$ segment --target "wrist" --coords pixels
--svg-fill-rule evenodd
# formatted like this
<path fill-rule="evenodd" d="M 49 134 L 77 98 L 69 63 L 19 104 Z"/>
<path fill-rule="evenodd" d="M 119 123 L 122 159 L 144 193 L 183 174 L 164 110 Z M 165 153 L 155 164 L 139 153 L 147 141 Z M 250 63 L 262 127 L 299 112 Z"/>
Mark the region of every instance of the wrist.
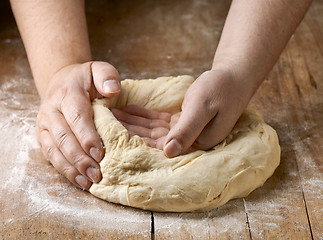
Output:
<path fill-rule="evenodd" d="M 251 65 L 246 62 L 248 61 L 240 61 L 235 58 L 231 57 L 219 57 L 215 56 L 211 70 L 212 71 L 221 71 L 228 75 L 232 80 L 240 86 L 243 93 L 247 95 L 251 98 L 258 88 L 262 82 L 266 75 L 261 73 L 261 69 L 257 69 L 256 66 Z"/>

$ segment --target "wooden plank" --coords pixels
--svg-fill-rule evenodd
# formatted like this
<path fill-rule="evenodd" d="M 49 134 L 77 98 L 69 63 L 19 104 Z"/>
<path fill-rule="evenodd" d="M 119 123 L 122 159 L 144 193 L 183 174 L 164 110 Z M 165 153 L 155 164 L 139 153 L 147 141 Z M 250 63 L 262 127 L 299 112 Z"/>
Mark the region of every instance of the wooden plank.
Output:
<path fill-rule="evenodd" d="M 274 174 L 263 187 L 257 190 L 244 200 L 240 199 L 231 201 L 222 207 L 206 213 L 154 214 L 155 239 L 213 239 L 217 237 L 227 239 L 250 239 L 249 226 L 252 239 L 310 239 L 312 234 L 314 239 L 323 239 L 322 223 L 322 126 L 323 32 L 323 0 L 314 0 L 309 12 L 274 69 L 263 84 L 252 102 L 263 114 L 266 120 L 277 130 L 281 140 L 282 150 L 282 163 Z M 62 177 L 42 158 L 35 142 L 33 128 L 39 101 L 33 84 L 23 48 L 12 19 L 1 12 L 0 21 L 4 27 L 0 32 L 0 129 L 0 163 L 4 170 L 0 174 L 3 183 L 0 187 L 0 236 L 5 239 L 55 239 L 59 238 L 134 239 L 145 239 L 150 238 L 151 213 L 107 203 L 73 187 Z M 185 1 L 185 8 L 182 1 L 132 2 L 123 1 L 119 4 L 110 1 L 88 2 L 88 14 L 90 35 L 95 59 L 107 60 L 116 65 L 122 77 L 138 78 L 155 77 L 162 75 L 191 74 L 195 76 L 209 68 L 214 50 L 208 47 L 216 46 L 230 1 Z M 157 18 L 166 23 L 158 28 L 152 28 Z"/>
<path fill-rule="evenodd" d="M 150 239 L 150 225 L 151 213 L 115 205 L 96 198 L 89 193 L 76 188 L 60 175 L 56 171 L 48 162 L 44 160 L 36 142 L 33 127 L 38 104 L 28 103 L 34 105 L 33 109 L 27 108 L 23 101 L 25 98 L 23 93 L 17 100 L 21 111 L 17 113 L 17 106 L 11 112 L 1 104 L 0 108 L 1 130 L 0 135 L 2 152 L 0 159 L 1 166 L 5 166 L 6 171 L 0 171 L 0 176 L 2 180 L 0 202 L 1 209 L 0 222 L 0 236 L 5 239 L 27 239 L 44 238 L 48 239 L 79 238 L 111 239 L 115 238 L 124 239 Z M 24 86 L 23 80 L 18 83 Z M 12 85 L 8 81 L 5 86 Z"/>
<path fill-rule="evenodd" d="M 251 231 L 251 235 L 253 239 L 310 239 L 311 237 L 304 204 L 302 196 L 302 190 L 300 186 L 299 176 L 297 170 L 297 166 L 295 160 L 295 153 L 286 141 L 284 144 L 284 138 L 281 136 L 281 144 L 282 150 L 281 163 L 273 175 L 264 185 L 264 186 L 256 190 L 245 199 L 245 204 Z M 283 135 L 283 133 L 279 131 L 279 135 Z"/>
<path fill-rule="evenodd" d="M 247 220 L 242 199 L 239 199 L 230 201 L 225 205 L 211 211 L 202 213 L 154 213 L 155 240 L 164 239 L 217 239 L 215 238 L 224 239 L 250 239 L 250 237 Z"/>
<path fill-rule="evenodd" d="M 174 1 L 130 1 L 117 1 L 102 1 L 98 3 L 91 1 L 87 1 L 87 11 L 89 26 L 89 33 L 92 51 L 95 59 L 103 59 L 109 62 L 117 68 L 122 79 L 127 78 L 135 79 L 154 78 L 162 76 L 174 76 L 187 74 L 197 76 L 211 67 L 216 46 L 221 34 L 223 24 L 230 5 L 230 1 L 214 1 L 210 0 L 202 1 L 184 1 L 176 0 Z"/>
<path fill-rule="evenodd" d="M 1 183 L 0 190 L 0 239 L 7 239 L 133 239 L 151 239 L 151 213 L 108 203 L 93 196 L 89 193 L 76 188 L 60 175 L 56 171 L 42 156 L 34 134 L 34 127 L 39 104 L 39 100 L 31 76 L 26 58 L 20 54 L 23 45 L 20 40 L 12 41 L 0 41 L 0 49 L 4 49 L 1 53 L 0 65 L 9 71 L 1 73 L 0 84 L 0 147 L 1 151 L 0 162 L 1 169 L 0 174 Z"/>
<path fill-rule="evenodd" d="M 318 239 L 322 238 L 322 204 L 320 200 L 322 195 L 322 159 L 322 113 L 322 81 L 318 82 L 314 79 L 322 79 L 322 72 L 321 68 L 323 59 L 313 36 L 308 36 L 305 20 L 289 43 L 269 78 L 270 84 L 264 84 L 258 93 L 254 101 L 262 108 L 265 116 L 279 132 L 282 148 L 282 162 L 273 177 L 260 189 L 251 194 L 246 200 L 246 204 L 252 236 L 258 238 L 309 239 L 313 237 Z M 270 101 L 266 97 L 274 98 L 274 104 L 270 105 Z M 258 200 L 259 196 L 267 196 L 260 200 Z M 309 68 L 308 63 L 314 63 Z M 275 87 L 274 91 L 268 87 Z M 270 196 L 265 192 L 271 192 Z M 275 112 L 274 106 L 277 108 Z"/>
<path fill-rule="evenodd" d="M 141 7 L 143 18 L 139 21 L 155 21 L 154 18 L 162 18 L 168 22 L 173 24 L 158 24 L 159 29 L 151 29 L 151 38 L 140 37 L 140 41 L 132 43 L 131 51 L 134 56 L 139 55 L 143 48 L 147 50 L 148 57 L 144 58 L 136 59 L 136 62 L 132 61 L 130 67 L 132 68 L 129 74 L 129 68 L 125 68 L 124 74 L 130 75 L 134 74 L 134 78 L 143 77 L 147 77 L 140 71 L 143 69 L 151 69 L 151 76 L 189 74 L 197 76 L 204 71 L 209 69 L 211 65 L 215 48 L 219 39 L 224 22 L 230 3 L 230 1 L 186 1 L 183 9 L 183 2 L 179 1 L 163 2 L 163 4 L 150 4 L 149 8 Z M 249 238 L 248 226 L 244 209 L 243 200 L 233 200 L 221 208 L 205 213 L 154 213 L 155 239 L 215 239 L 215 237 L 236 239 L 240 238 L 245 239 Z M 112 50 L 111 54 L 121 67 L 129 62 L 128 58 L 120 60 L 120 56 Z M 124 20 L 126 28 L 133 25 Z M 170 8 L 173 14 L 168 14 Z M 107 36 L 101 36 L 104 38 L 108 41 Z M 156 70 L 156 62 L 158 62 L 158 67 Z M 154 46 L 150 45 L 154 41 Z M 203 16 L 199 13 L 203 12 Z M 150 15 L 154 12 L 154 16 Z"/>
<path fill-rule="evenodd" d="M 273 175 L 263 186 L 252 193 L 245 199 L 245 204 L 251 231 L 251 235 L 253 239 L 311 239 L 311 233 L 307 218 L 305 206 L 303 200 L 302 190 L 296 160 L 295 152 L 293 148 L 293 134 L 288 123 L 288 119 L 292 119 L 294 117 L 289 104 L 294 100 L 293 98 L 284 100 L 281 91 L 290 91 L 290 87 L 289 79 L 283 73 L 281 69 L 286 69 L 287 63 L 283 56 L 268 78 L 261 87 L 252 102 L 262 114 L 267 122 L 277 130 L 280 139 L 281 151 L 281 163 Z"/>
<path fill-rule="evenodd" d="M 299 129 L 294 137 L 294 149 L 300 176 L 301 184 L 304 196 L 304 202 L 306 205 L 309 223 L 311 227 L 312 233 L 314 239 L 323 239 L 323 205 L 322 201 L 323 191 L 323 116 L 323 56 L 323 19 L 322 15 L 323 7 L 323 1 L 314 1 L 306 17 L 296 33 L 294 39 L 296 41 L 291 41 L 293 47 L 290 52 L 290 57 L 293 63 L 294 79 L 295 83 L 298 87 L 298 94 L 301 110 L 296 111 L 296 118 L 290 122 L 291 128 Z"/>
<path fill-rule="evenodd" d="M 281 164 L 271 179 L 269 179 L 263 187 L 257 190 L 245 199 L 245 203 L 246 213 L 248 217 L 252 238 L 257 239 L 311 239 L 311 233 L 303 196 L 303 189 L 295 147 L 295 137 L 297 137 L 297 124 L 291 125 L 290 122 L 294 120 L 298 112 L 305 112 L 301 107 L 301 103 L 298 94 L 299 90 L 304 88 L 301 81 L 295 85 L 293 69 L 299 68 L 298 64 L 294 66 L 293 59 L 297 56 L 288 56 L 289 50 L 294 51 L 294 47 L 291 42 L 280 60 L 278 65 L 270 75 L 261 88 L 253 100 L 254 105 L 263 112 L 266 120 L 277 130 L 280 137 L 282 148 L 282 157 Z M 164 228 L 159 225 L 168 225 L 159 223 L 161 216 L 155 214 L 155 233 L 162 238 L 175 234 L 179 237 L 185 237 L 187 232 L 196 237 L 198 236 L 208 238 L 207 234 L 198 235 L 197 231 L 195 232 L 184 224 L 187 220 L 169 219 L 169 228 Z M 309 75 L 302 65 L 302 72 L 298 71 L 299 76 Z M 177 229 L 171 225 L 172 221 L 176 223 Z M 198 230 L 203 233 L 201 225 Z M 316 207 L 316 211 L 320 214 L 318 207 Z M 167 218 L 163 221 L 167 223 Z M 306 97 L 310 97 L 309 93 Z"/>

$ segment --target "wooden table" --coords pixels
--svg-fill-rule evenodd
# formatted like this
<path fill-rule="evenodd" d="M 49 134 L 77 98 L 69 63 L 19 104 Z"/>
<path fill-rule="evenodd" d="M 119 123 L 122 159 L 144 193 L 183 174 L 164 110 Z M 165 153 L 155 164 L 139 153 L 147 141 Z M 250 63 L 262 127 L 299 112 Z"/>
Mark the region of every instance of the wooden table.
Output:
<path fill-rule="evenodd" d="M 323 0 L 314 0 L 306 17 L 289 43 L 279 60 L 251 102 L 263 115 L 266 121 L 277 130 L 282 148 L 281 164 L 264 186 L 254 191 L 246 198 L 233 200 L 215 210 L 204 213 L 158 213 L 143 211 L 108 203 L 74 187 L 63 177 L 43 158 L 34 135 L 35 120 L 39 106 L 39 98 L 35 89 L 25 52 L 7 2 L 0 1 L 0 150 L 0 177 L 2 181 L 0 194 L 0 238 L 5 239 L 213 239 L 306 239 L 323 239 L 323 206 L 322 202 L 323 190 L 322 166 L 323 146 Z M 87 1 L 87 11 L 90 37 L 94 59 L 108 61 L 118 68 L 122 78 L 142 78 L 186 74 L 197 76 L 210 67 L 230 1 L 125 1 Z"/>

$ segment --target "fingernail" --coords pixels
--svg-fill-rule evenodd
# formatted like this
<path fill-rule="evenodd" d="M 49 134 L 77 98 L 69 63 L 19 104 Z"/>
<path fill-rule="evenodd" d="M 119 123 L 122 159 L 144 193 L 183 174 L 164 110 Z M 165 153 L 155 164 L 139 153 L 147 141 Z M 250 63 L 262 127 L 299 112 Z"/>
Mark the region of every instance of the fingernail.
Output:
<path fill-rule="evenodd" d="M 76 182 L 83 190 L 87 188 L 87 180 L 83 175 L 79 175 L 75 177 L 75 180 Z"/>
<path fill-rule="evenodd" d="M 117 80 L 106 80 L 103 84 L 103 91 L 106 93 L 112 93 L 119 92 L 120 90 L 120 86 Z"/>
<path fill-rule="evenodd" d="M 99 173 L 98 169 L 91 167 L 89 167 L 86 171 L 87 176 L 93 181 L 91 182 L 98 182 L 99 178 Z"/>
<path fill-rule="evenodd" d="M 90 154 L 92 158 L 98 162 L 100 162 L 102 160 L 102 156 L 101 152 L 98 148 L 94 147 L 93 146 L 90 150 Z"/>
<path fill-rule="evenodd" d="M 172 139 L 172 140 L 168 142 L 164 148 L 164 153 L 165 151 L 166 156 L 171 158 L 172 157 L 178 156 L 182 151 L 182 147 L 180 143 L 175 139 Z"/>

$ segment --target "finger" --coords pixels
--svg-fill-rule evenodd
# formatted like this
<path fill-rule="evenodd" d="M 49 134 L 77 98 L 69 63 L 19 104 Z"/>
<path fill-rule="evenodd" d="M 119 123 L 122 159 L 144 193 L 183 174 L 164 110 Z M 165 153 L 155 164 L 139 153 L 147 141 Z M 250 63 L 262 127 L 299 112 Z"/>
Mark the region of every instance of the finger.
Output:
<path fill-rule="evenodd" d="M 128 105 L 122 110 L 132 115 L 134 115 L 150 119 L 159 119 L 169 122 L 171 118 L 171 114 L 170 113 L 154 111 L 155 110 L 149 110 L 139 106 L 135 105 Z"/>
<path fill-rule="evenodd" d="M 162 150 L 163 150 L 164 144 L 165 144 L 166 136 L 167 135 L 163 136 L 159 138 L 155 141 L 156 143 L 155 149 L 156 148 Z"/>
<path fill-rule="evenodd" d="M 157 140 L 160 140 L 158 139 L 156 140 L 148 137 L 142 137 L 144 140 L 150 147 L 157 148 L 157 146 L 160 146 L 159 150 L 160 149 L 162 149 L 163 145 L 164 144 L 157 144 Z M 130 138 L 136 135 L 138 136 L 140 135 L 138 135 L 132 131 L 128 131 L 129 135 Z"/>
<path fill-rule="evenodd" d="M 75 96 L 65 97 L 61 105 L 61 111 L 67 122 L 70 128 L 85 152 L 98 162 L 102 160 L 104 152 L 101 140 L 99 135 L 96 130 L 93 120 L 93 110 L 89 99 L 85 95 L 80 93 Z M 73 104 L 73 99 L 77 99 L 77 104 Z"/>
<path fill-rule="evenodd" d="M 162 150 L 163 150 L 164 143 L 165 141 L 165 137 L 167 136 L 163 136 L 157 139 L 153 139 L 148 137 L 142 137 L 144 140 L 150 147 L 155 148 Z M 129 132 L 129 137 L 131 137 L 135 135 L 138 135 L 131 131 L 127 131 Z"/>
<path fill-rule="evenodd" d="M 104 62 L 93 62 L 91 66 L 91 68 L 93 79 L 94 84 L 97 90 L 102 96 L 107 97 L 112 97 L 119 94 L 121 90 L 121 86 L 119 73 L 118 72 L 111 64 Z"/>
<path fill-rule="evenodd" d="M 151 131 L 153 130 L 139 126 L 131 125 L 125 122 L 121 121 L 119 122 L 128 130 L 129 136 L 132 136 L 137 135 L 141 137 L 150 137 L 151 135 Z"/>
<path fill-rule="evenodd" d="M 130 132 L 135 135 L 137 135 L 141 137 L 148 137 L 153 139 L 157 139 L 168 134 L 169 130 L 170 129 L 164 128 L 158 128 L 150 129 L 143 127 L 129 124 L 122 121 L 119 122 Z"/>
<path fill-rule="evenodd" d="M 111 111 L 118 120 L 133 125 L 141 126 L 147 128 L 151 129 L 161 127 L 169 129 L 169 123 L 164 120 L 156 119 L 148 119 L 144 117 L 133 115 L 121 110 L 117 109 L 111 109 Z"/>
<path fill-rule="evenodd" d="M 165 142 L 164 151 L 167 157 L 174 157 L 179 155 L 185 152 L 189 149 L 196 139 L 200 134 L 207 123 L 207 117 L 203 111 L 197 110 L 196 114 L 193 113 L 195 107 L 192 107 L 191 111 L 183 112 L 177 122 L 171 129 L 168 134 Z"/>
<path fill-rule="evenodd" d="M 163 137 L 162 137 L 158 139 L 153 139 L 146 137 L 143 138 L 148 145 L 153 148 L 156 148 L 162 150 L 164 145 L 165 137 L 164 135 Z"/>
<path fill-rule="evenodd" d="M 133 137 L 133 136 L 137 135 L 137 134 L 133 132 L 128 130 L 129 138 Z"/>
<path fill-rule="evenodd" d="M 61 113 L 57 112 L 58 113 L 52 113 L 48 119 L 49 123 L 49 131 L 55 145 L 62 153 L 67 160 L 83 175 L 88 177 L 88 179 L 94 182 L 98 182 L 102 179 L 98 163 L 88 156 L 83 150 L 81 146 L 73 133 L 69 127 L 65 119 Z"/>
<path fill-rule="evenodd" d="M 156 140 L 146 137 L 143 138 L 146 143 L 151 147 L 156 148 Z"/>
<path fill-rule="evenodd" d="M 201 74 L 201 77 L 195 81 L 192 85 L 188 90 L 184 98 L 182 106 L 182 111 L 180 116 L 177 122 L 170 130 L 166 138 L 164 149 L 166 156 L 170 157 L 174 157 L 179 155 L 187 151 L 192 145 L 196 139 L 200 134 L 209 121 L 215 116 L 217 112 L 212 103 L 211 99 L 208 98 L 213 94 L 209 93 L 207 88 L 201 88 L 199 82 L 204 81 L 202 84 L 207 86 L 207 81 L 206 83 Z"/>
<path fill-rule="evenodd" d="M 197 138 L 193 144 L 194 148 L 200 149 L 207 150 L 213 147 L 217 144 L 219 143 L 227 137 L 232 130 L 238 118 L 233 115 L 226 114 L 219 111 L 215 118 L 212 119 L 205 127 L 201 133 Z"/>
<path fill-rule="evenodd" d="M 89 189 L 92 183 L 85 177 L 79 173 L 79 171 L 68 162 L 63 155 L 55 145 L 48 131 L 46 130 L 41 130 L 43 131 L 38 131 L 39 140 L 43 154 L 47 160 L 49 160 L 57 171 L 64 176 L 71 182 L 82 189 Z"/>
<path fill-rule="evenodd" d="M 171 116 L 170 125 L 169 123 L 170 127 L 170 128 L 174 128 L 172 127 L 177 123 L 179 118 L 181 114 L 181 112 L 179 112 Z"/>

